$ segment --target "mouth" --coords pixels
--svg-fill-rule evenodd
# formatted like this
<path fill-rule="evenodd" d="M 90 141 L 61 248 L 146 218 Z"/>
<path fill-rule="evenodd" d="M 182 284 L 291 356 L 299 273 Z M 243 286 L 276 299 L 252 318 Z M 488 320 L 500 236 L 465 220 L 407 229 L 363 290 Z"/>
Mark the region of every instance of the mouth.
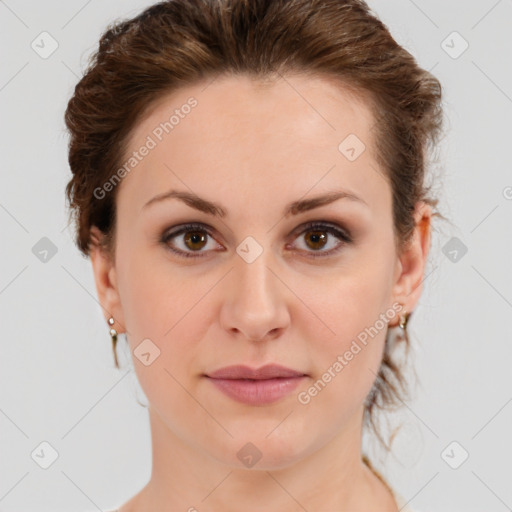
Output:
<path fill-rule="evenodd" d="M 271 364 L 256 369 L 241 365 L 226 367 L 204 375 L 216 388 L 235 401 L 251 405 L 263 405 L 275 402 L 289 394 L 307 377 L 305 373 L 278 365 Z"/>

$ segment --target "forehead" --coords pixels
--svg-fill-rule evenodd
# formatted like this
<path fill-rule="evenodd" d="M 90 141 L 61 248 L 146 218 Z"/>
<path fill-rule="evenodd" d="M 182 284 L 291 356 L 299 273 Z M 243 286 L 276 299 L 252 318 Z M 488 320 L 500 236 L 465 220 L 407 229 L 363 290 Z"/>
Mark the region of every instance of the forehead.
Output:
<path fill-rule="evenodd" d="M 320 192 L 342 185 L 359 190 L 371 200 L 372 194 L 382 194 L 383 180 L 374 157 L 373 120 L 369 104 L 362 95 L 357 95 L 339 84 L 324 78 L 297 75 L 282 77 L 272 82 L 262 82 L 246 76 L 224 76 L 181 88 L 159 99 L 133 129 L 129 140 L 125 163 L 136 150 L 148 147 L 124 179 L 121 187 L 132 204 L 140 204 L 176 184 L 199 195 L 217 195 L 237 187 L 240 198 L 250 195 L 280 191 L 296 198 L 305 194 L 313 188 Z"/>

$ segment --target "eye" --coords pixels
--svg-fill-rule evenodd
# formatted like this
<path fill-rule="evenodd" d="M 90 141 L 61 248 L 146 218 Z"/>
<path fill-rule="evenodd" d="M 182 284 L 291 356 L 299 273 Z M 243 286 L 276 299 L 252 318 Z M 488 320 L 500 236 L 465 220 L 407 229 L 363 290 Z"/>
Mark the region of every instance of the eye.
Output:
<path fill-rule="evenodd" d="M 306 224 L 296 237 L 302 240 L 300 235 L 304 235 L 305 249 L 301 248 L 301 251 L 309 252 L 308 257 L 325 257 L 338 252 L 345 245 L 352 242 L 350 235 L 345 231 L 334 225 L 318 222 Z M 186 224 L 173 231 L 166 232 L 162 235 L 161 242 L 165 245 L 167 249 L 181 257 L 204 257 L 208 251 L 203 249 L 208 249 L 209 238 L 213 238 L 207 228 L 201 224 Z M 329 246 L 333 237 L 337 238 L 340 242 L 334 245 L 334 247 L 324 251 L 324 248 Z M 215 244 L 212 244 L 211 250 L 215 248 Z M 178 243 L 172 242 L 176 238 Z"/>
<path fill-rule="evenodd" d="M 328 224 L 320 222 L 314 222 L 306 225 L 300 233 L 301 236 L 297 239 L 305 241 L 305 251 L 309 253 L 307 257 L 326 257 L 334 254 L 340 251 L 343 246 L 352 242 L 352 238 L 346 231 L 339 228 L 335 225 Z M 332 237 L 334 237 L 341 241 L 332 245 Z M 325 247 L 329 247 L 331 244 L 331 248 L 324 250 Z M 311 252 L 309 249 L 313 249 Z"/>
<path fill-rule="evenodd" d="M 207 229 L 202 224 L 187 224 L 172 232 L 166 233 L 162 236 L 161 242 L 172 252 L 183 257 L 203 257 L 203 253 L 207 252 L 202 250 L 203 248 L 208 246 L 208 237 L 212 238 Z M 176 238 L 180 242 L 177 249 L 175 243 L 171 244 L 170 241 Z"/>

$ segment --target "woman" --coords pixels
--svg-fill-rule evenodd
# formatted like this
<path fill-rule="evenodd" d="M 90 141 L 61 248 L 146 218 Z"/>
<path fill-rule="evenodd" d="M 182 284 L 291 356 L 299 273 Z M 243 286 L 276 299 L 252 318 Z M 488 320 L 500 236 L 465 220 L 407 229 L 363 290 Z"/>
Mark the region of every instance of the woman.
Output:
<path fill-rule="evenodd" d="M 148 484 L 117 510 L 124 512 L 158 510 L 219 511 L 380 511 L 411 510 L 360 451 L 363 426 L 375 426 L 375 410 L 396 403 L 404 390 L 402 370 L 392 357 L 397 342 L 407 345 L 407 320 L 420 298 L 436 203 L 424 185 L 429 144 L 437 143 L 442 125 L 441 86 L 393 37 L 362 0 L 180 0 L 158 3 L 134 18 L 110 27 L 100 40 L 99 48 L 69 102 L 65 118 L 70 134 L 69 161 L 73 176 L 66 189 L 77 227 L 76 244 L 92 263 L 98 294 L 115 350 L 118 333 L 126 334 L 137 376 L 148 400 L 153 451 L 152 474 Z"/>

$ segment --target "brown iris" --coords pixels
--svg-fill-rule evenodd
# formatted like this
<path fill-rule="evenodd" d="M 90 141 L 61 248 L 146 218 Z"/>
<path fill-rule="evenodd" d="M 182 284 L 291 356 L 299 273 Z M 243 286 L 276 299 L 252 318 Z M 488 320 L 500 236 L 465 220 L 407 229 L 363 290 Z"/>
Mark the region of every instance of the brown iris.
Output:
<path fill-rule="evenodd" d="M 315 249 L 320 249 L 324 247 L 327 242 L 327 237 L 324 232 L 326 231 L 316 230 L 314 231 L 308 231 L 309 236 L 306 236 L 306 242 L 310 248 Z M 308 240 L 312 240 L 311 241 L 313 245 L 309 244 Z M 319 246 L 315 244 L 320 244 Z"/>
<path fill-rule="evenodd" d="M 186 244 L 188 248 L 194 250 L 203 248 L 206 241 L 206 237 L 204 233 L 200 231 L 187 231 L 184 238 Z M 189 245 L 189 241 L 192 244 L 197 244 L 204 243 L 200 247 Z"/>

